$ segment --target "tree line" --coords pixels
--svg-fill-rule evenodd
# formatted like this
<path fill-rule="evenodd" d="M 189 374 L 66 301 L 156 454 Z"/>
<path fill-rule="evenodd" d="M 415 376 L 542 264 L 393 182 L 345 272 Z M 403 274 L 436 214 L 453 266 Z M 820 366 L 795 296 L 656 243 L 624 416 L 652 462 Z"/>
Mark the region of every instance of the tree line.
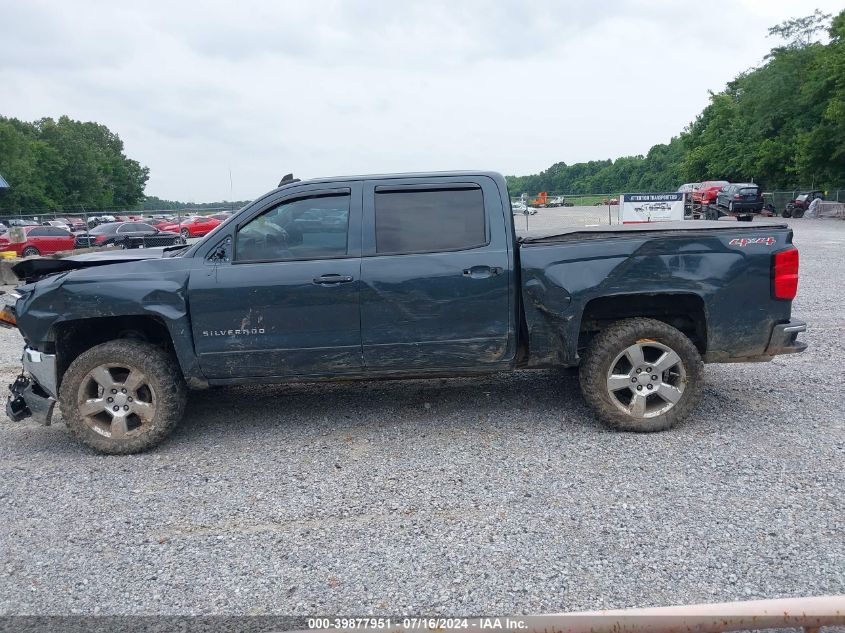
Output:
<path fill-rule="evenodd" d="M 122 140 L 104 125 L 73 120 L 65 115 L 56 120 L 47 117 L 30 123 L 13 118 L 0 117 L 0 173 L 9 184 L 9 188 L 0 189 L 0 209 L 8 212 L 20 210 L 80 208 L 99 209 L 132 207 L 143 199 L 145 185 L 149 177 L 149 169 L 126 157 Z"/>
<path fill-rule="evenodd" d="M 146 196 L 139 210 L 181 210 L 188 209 L 197 210 L 218 209 L 222 208 L 231 209 L 239 209 L 249 203 L 249 200 L 243 201 L 224 201 L 201 203 L 184 202 L 164 199 L 154 196 Z"/>
<path fill-rule="evenodd" d="M 812 187 L 823 189 L 845 188 L 845 10 L 834 18 L 817 11 L 813 15 L 786 21 L 768 30 L 771 36 L 781 38 L 785 43 L 772 49 L 761 66 L 739 74 L 721 93 L 711 94 L 710 103 L 682 133 L 666 144 L 654 145 L 647 154 L 573 164 L 557 163 L 539 174 L 507 177 L 511 193 L 548 191 L 558 193 L 615 193 L 623 191 L 673 191 L 682 183 L 708 180 L 753 181 L 770 190 Z M 829 43 L 817 42 L 817 36 L 826 29 Z"/>

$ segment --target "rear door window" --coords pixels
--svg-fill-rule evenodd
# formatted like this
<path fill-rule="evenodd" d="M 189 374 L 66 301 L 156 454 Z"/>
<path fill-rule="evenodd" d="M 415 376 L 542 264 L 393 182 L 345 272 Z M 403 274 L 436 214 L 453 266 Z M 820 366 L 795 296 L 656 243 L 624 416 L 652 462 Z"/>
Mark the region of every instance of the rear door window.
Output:
<path fill-rule="evenodd" d="M 486 245 L 487 239 L 483 196 L 481 188 L 475 187 L 439 189 L 435 186 L 430 189 L 399 189 L 387 187 L 375 189 L 375 225 L 376 253 L 381 254 L 394 254 L 465 250 Z"/>

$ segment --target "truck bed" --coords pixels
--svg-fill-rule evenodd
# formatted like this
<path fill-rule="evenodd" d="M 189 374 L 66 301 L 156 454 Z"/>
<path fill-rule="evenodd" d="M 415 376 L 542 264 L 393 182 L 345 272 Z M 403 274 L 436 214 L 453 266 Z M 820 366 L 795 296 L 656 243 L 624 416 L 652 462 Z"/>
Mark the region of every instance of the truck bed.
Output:
<path fill-rule="evenodd" d="M 627 224 L 607 225 L 591 227 L 572 227 L 556 229 L 538 229 L 519 233 L 517 240 L 519 244 L 548 243 L 595 238 L 605 239 L 612 234 L 647 233 L 659 233 L 663 234 L 684 233 L 691 231 L 721 231 L 725 230 L 740 231 L 755 231 L 779 229 L 788 229 L 788 225 L 781 221 L 758 222 L 748 223 L 713 221 L 677 221 L 673 222 L 657 222 L 641 224 Z"/>

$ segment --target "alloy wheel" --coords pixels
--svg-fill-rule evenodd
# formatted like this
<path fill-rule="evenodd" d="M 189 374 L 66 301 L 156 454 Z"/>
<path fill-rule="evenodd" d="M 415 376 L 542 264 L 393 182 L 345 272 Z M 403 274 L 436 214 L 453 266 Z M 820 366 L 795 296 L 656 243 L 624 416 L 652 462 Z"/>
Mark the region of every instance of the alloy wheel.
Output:
<path fill-rule="evenodd" d="M 635 418 L 650 418 L 664 414 L 674 407 L 680 400 L 685 390 L 686 372 L 681 357 L 673 350 L 660 342 L 649 340 L 642 340 L 626 348 L 613 360 L 607 375 L 607 389 L 613 403 L 618 409 Z"/>
<path fill-rule="evenodd" d="M 146 375 L 137 368 L 119 364 L 106 364 L 97 367 L 87 374 L 80 384 L 77 400 L 78 411 L 85 424 L 94 431 L 106 437 L 117 439 L 143 434 L 154 426 L 156 407 L 156 394 Z"/>

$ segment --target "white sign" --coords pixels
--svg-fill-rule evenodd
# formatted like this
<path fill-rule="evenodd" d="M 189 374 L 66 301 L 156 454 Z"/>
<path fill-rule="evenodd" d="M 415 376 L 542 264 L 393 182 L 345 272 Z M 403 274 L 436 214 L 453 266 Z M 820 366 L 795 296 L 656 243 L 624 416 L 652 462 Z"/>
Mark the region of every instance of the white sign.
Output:
<path fill-rule="evenodd" d="M 670 192 L 668 193 L 629 193 L 621 195 L 620 214 L 620 222 L 624 224 L 656 222 L 676 221 L 684 219 L 684 194 L 680 192 Z"/>

